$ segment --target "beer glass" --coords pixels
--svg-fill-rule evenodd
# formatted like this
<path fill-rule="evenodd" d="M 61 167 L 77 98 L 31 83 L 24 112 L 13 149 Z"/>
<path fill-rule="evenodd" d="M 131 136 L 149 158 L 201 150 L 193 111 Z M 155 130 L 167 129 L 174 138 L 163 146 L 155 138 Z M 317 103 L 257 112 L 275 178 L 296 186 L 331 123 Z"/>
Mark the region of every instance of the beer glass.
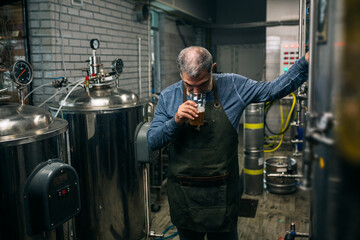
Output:
<path fill-rule="evenodd" d="M 206 99 L 206 94 L 202 93 L 192 93 L 191 91 L 190 95 L 190 99 L 198 104 L 197 108 L 199 111 L 200 112 L 198 117 L 193 120 L 190 120 L 190 125 L 195 125 L 199 126 L 204 124 L 205 107 Z"/>

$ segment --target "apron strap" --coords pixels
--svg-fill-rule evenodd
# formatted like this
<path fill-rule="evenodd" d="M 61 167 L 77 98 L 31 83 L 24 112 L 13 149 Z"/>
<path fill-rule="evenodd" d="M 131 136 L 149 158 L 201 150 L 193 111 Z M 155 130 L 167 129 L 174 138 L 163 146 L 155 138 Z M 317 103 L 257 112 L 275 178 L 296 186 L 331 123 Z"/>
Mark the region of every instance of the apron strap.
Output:
<path fill-rule="evenodd" d="M 186 90 L 184 82 L 182 83 L 183 95 L 183 103 L 187 101 L 186 92 Z"/>
<path fill-rule="evenodd" d="M 214 108 L 219 109 L 220 109 L 221 105 L 219 100 L 218 99 L 218 94 L 216 85 L 214 79 L 213 81 L 213 77 L 212 79 L 214 91 Z"/>

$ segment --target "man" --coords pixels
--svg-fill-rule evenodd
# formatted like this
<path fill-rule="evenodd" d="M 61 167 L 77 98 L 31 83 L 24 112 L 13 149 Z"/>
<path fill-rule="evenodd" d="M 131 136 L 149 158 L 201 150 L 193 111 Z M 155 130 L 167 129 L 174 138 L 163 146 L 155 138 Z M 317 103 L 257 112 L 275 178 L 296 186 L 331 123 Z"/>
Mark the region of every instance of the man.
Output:
<path fill-rule="evenodd" d="M 307 80 L 308 63 L 308 54 L 298 60 L 288 72 L 271 82 L 258 82 L 236 74 L 213 74 L 214 67 L 216 66 L 211 55 L 204 47 L 191 47 L 181 50 L 177 60 L 178 67 L 182 80 L 163 90 L 160 95 L 154 118 L 147 135 L 149 149 L 158 149 L 170 143 L 170 151 L 167 188 L 172 222 L 177 228 L 181 240 L 196 239 L 203 239 L 206 234 L 209 240 L 214 239 L 237 239 L 237 227 L 239 195 L 238 138 L 238 127 L 241 115 L 247 105 L 251 103 L 262 102 L 284 97 L 292 92 Z M 189 92 L 200 93 L 206 93 L 205 122 L 199 129 L 195 126 L 191 126 L 188 120 L 198 117 L 197 104 L 189 99 Z"/>

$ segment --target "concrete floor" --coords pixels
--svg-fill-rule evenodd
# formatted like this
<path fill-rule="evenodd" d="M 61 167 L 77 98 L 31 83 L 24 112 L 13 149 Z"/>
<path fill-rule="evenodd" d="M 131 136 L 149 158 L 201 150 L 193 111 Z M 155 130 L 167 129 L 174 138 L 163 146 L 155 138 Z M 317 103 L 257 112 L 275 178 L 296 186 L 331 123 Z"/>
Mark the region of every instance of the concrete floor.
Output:
<path fill-rule="evenodd" d="M 286 231 L 289 230 L 291 222 L 296 224 L 296 232 L 309 233 L 309 227 L 310 223 L 309 219 L 310 215 L 310 192 L 302 190 L 299 187 L 295 193 L 283 195 L 269 193 L 266 189 L 261 195 L 255 196 L 244 194 L 242 195 L 242 199 L 253 199 L 258 200 L 258 205 L 256 210 L 256 214 L 254 218 L 248 217 L 238 217 L 238 235 L 240 240 L 278 240 L 285 237 Z M 172 225 L 169 214 L 169 208 L 166 193 L 166 186 L 165 184 L 161 190 L 161 209 L 157 212 L 153 212 L 151 217 L 152 221 L 151 229 L 157 233 L 161 233 L 168 227 Z M 274 156 L 285 156 L 288 154 L 292 155 L 292 150 L 290 146 L 285 146 L 273 153 L 265 153 L 264 159 Z M 239 159 L 240 173 L 243 168 L 243 152 L 241 137 L 239 137 Z M 176 228 L 172 227 L 165 235 L 166 236 L 176 232 Z M 298 169 L 300 169 L 301 163 L 298 158 L 291 156 L 298 161 Z M 154 199 L 156 195 L 152 195 L 152 199 Z M 177 235 L 174 239 L 180 239 Z M 238 136 L 243 136 L 240 132 Z M 306 239 L 304 238 L 295 238 L 298 239 Z"/>

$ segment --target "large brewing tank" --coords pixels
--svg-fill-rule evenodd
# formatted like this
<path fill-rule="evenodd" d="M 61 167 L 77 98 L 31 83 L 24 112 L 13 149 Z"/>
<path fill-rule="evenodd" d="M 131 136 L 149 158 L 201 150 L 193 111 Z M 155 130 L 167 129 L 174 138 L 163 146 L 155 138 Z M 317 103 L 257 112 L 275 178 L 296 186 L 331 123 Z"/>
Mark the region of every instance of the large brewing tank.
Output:
<path fill-rule="evenodd" d="M 78 239 L 130 239 L 139 239 L 145 236 L 146 229 L 145 203 L 143 171 L 143 165 L 138 163 L 135 159 L 134 143 L 136 129 L 138 125 L 146 120 L 146 102 L 140 102 L 136 94 L 128 91 L 113 87 L 105 83 L 94 84 L 90 89 L 80 89 L 75 91 L 67 98 L 63 98 L 56 104 L 50 106 L 50 111 L 55 113 L 62 104 L 60 116 L 69 122 L 69 130 L 72 165 L 79 174 L 80 182 L 82 210 L 76 220 L 76 227 Z"/>
<path fill-rule="evenodd" d="M 55 231 L 46 232 L 35 235 L 31 237 L 27 234 L 26 227 L 27 223 L 24 212 L 24 188 L 27 180 L 35 168 L 40 164 L 50 159 L 56 158 L 67 162 L 66 140 L 65 133 L 67 129 L 67 123 L 64 119 L 53 118 L 49 112 L 33 106 L 4 103 L 0 102 L 0 239 L 32 239 L 55 239 L 56 235 Z"/>

